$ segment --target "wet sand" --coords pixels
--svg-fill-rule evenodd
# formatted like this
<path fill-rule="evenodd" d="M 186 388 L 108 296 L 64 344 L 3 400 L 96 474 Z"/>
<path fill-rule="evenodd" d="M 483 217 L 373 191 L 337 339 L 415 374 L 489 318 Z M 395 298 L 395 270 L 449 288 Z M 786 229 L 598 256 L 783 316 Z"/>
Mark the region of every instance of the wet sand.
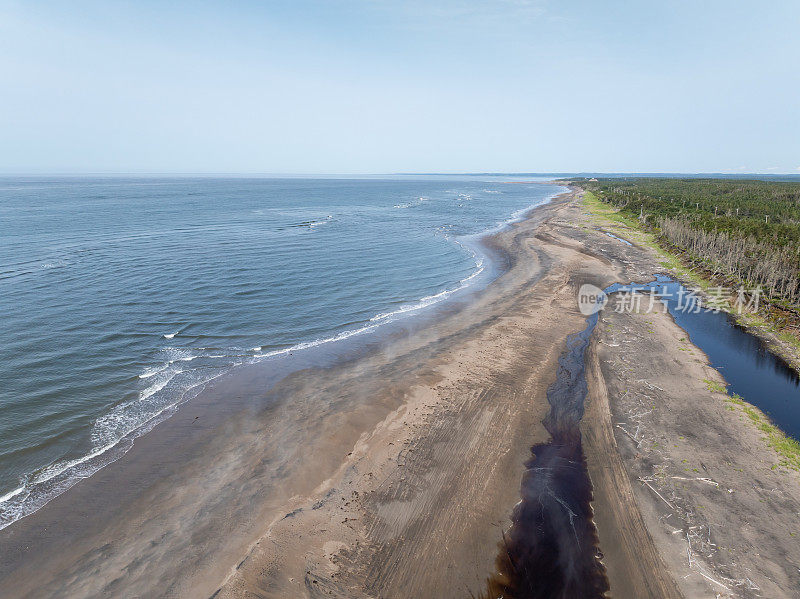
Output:
<path fill-rule="evenodd" d="M 287 375 L 258 367 L 216 382 L 169 420 L 141 438 L 125 456 L 0 533 L 0 596 L 351 597 L 485 597 L 505 533 L 510 530 L 530 449 L 552 440 L 543 423 L 550 409 L 546 392 L 555 381 L 567 338 L 587 326 L 574 300 L 577 288 L 588 281 L 602 287 L 616 281 L 645 281 L 658 265 L 647 249 L 625 245 L 601 232 L 571 192 L 538 209 L 487 241 L 505 265 L 503 275 L 469 300 L 326 369 L 312 365 Z M 680 535 L 666 531 L 658 497 L 640 482 L 643 451 L 628 446 L 618 423 L 630 395 L 623 392 L 651 374 L 652 364 L 669 365 L 657 386 L 681 392 L 659 396 L 665 415 L 684 408 L 693 396 L 725 409 L 690 368 L 702 369 L 702 355 L 676 351 L 675 325 L 666 317 L 656 333 L 629 346 L 646 376 L 617 368 L 622 355 L 604 314 L 589 344 L 586 378 L 588 393 L 581 429 L 601 561 L 614 597 L 707 596 L 712 584 L 687 565 Z M 764 471 L 771 451 L 727 409 L 714 437 L 702 434 L 691 410 L 682 425 L 695 453 L 710 456 L 705 468 L 748 461 L 764 489 L 781 488 L 781 503 L 741 508 L 735 503 L 750 490 L 727 494 L 725 507 L 747 520 L 751 546 L 763 541 L 757 556 L 742 549 L 735 562 L 779 580 L 766 596 L 780 596 L 798 582 L 789 571 L 797 544 L 776 540 L 797 517 L 798 476 Z M 653 421 L 654 436 L 673 425 L 665 418 Z M 702 507 L 711 518 L 720 503 L 707 500 Z M 725 432 L 748 442 L 730 444 Z"/>

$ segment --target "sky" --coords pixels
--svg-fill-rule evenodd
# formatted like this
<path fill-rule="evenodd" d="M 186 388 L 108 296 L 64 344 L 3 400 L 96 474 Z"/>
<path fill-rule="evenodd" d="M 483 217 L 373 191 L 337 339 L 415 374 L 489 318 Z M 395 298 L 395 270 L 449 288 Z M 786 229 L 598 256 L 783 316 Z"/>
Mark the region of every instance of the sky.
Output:
<path fill-rule="evenodd" d="M 157 1 L 0 1 L 0 173 L 267 173 L 512 172 L 657 172 L 800 173 L 800 1 L 749 1 L 415 0 Z"/>

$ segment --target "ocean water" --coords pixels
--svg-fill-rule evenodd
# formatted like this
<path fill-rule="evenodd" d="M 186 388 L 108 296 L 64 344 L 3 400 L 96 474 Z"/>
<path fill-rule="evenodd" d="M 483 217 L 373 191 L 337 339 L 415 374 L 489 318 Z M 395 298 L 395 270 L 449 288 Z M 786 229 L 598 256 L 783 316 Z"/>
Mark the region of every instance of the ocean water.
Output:
<path fill-rule="evenodd" d="M 0 178 L 0 446 L 0 529 L 18 519 L 120 455 L 137 436 L 168 416 L 210 380 L 238 365 L 358 334 L 376 334 L 381 324 L 412 315 L 488 278 L 490 268 L 474 239 L 548 199 L 564 188 L 499 177 L 413 177 L 345 179 L 195 178 L 105 178 Z"/>

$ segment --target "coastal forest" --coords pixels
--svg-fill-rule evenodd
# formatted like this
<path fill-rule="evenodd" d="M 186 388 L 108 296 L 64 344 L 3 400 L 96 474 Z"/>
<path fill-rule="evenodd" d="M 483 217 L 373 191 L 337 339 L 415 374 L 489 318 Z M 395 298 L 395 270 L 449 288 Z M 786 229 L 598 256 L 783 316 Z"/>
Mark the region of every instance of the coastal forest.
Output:
<path fill-rule="evenodd" d="M 660 242 L 679 252 L 691 263 L 706 270 L 712 277 L 733 286 L 749 288 L 761 287 L 766 298 L 776 306 L 796 312 L 800 309 L 800 183 L 753 180 L 682 178 L 606 178 L 572 180 L 602 201 L 619 208 L 626 216 L 638 219 L 642 226 L 656 234 Z"/>

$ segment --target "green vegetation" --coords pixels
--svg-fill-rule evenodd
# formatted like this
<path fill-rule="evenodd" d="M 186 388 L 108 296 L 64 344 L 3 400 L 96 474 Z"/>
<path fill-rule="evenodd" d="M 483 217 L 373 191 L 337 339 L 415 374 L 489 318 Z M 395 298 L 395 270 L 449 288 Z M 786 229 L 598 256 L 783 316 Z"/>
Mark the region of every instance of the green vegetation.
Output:
<path fill-rule="evenodd" d="M 715 284 L 750 287 L 761 284 L 768 293 L 768 299 L 781 310 L 761 310 L 757 313 L 743 313 L 737 317 L 745 325 L 769 330 L 795 348 L 800 348 L 800 340 L 788 325 L 789 321 L 784 315 L 787 309 L 797 315 L 800 301 L 800 184 L 690 179 L 609 179 L 597 181 L 580 180 L 575 182 L 586 190 L 584 204 L 590 214 L 620 237 L 653 248 L 662 258 L 662 266 L 672 270 L 680 277 L 707 291 Z M 764 434 L 764 440 L 779 456 L 777 466 L 800 471 L 800 442 L 787 436 L 771 422 L 767 416 L 735 394 L 729 396 L 725 385 L 704 378 L 708 390 L 725 395 L 728 410 L 740 412 Z M 758 278 L 746 278 L 746 262 L 764 260 L 763 272 L 773 271 L 790 279 L 784 286 L 760 283 Z M 683 239 L 664 229 L 663 224 L 668 219 L 682 219 L 680 225 L 696 232 L 696 237 L 708 243 L 691 242 L 692 235 Z M 719 259 L 719 246 L 731 250 L 731 245 L 725 246 L 724 238 L 738 244 L 730 255 Z M 686 211 L 675 211 L 675 206 L 685 201 Z M 774 283 L 780 280 L 779 275 L 764 279 Z M 689 208 L 689 198 L 694 199 L 694 215 Z M 698 199 L 703 192 L 708 192 L 706 199 Z M 667 196 L 667 190 L 674 191 L 674 196 Z M 795 294 L 788 293 L 794 287 Z"/>
<path fill-rule="evenodd" d="M 586 208 L 599 222 L 608 227 L 610 222 L 615 235 L 654 249 L 662 258 L 661 264 L 664 268 L 672 270 L 681 278 L 694 284 L 697 288 L 705 290 L 711 287 L 711 282 L 696 272 L 694 268 L 685 266 L 680 256 L 676 253 L 667 249 L 660 244 L 654 234 L 645 229 L 643 225 L 638 219 L 629 217 L 620 209 L 599 200 L 597 196 L 588 190 L 584 195 L 583 201 Z"/>
<path fill-rule="evenodd" d="M 764 434 L 767 444 L 781 457 L 778 465 L 800 471 L 800 442 L 787 436 L 771 422 L 760 410 L 745 402 L 740 396 L 733 394 L 727 401 L 734 406 L 738 407 L 757 427 Z"/>
<path fill-rule="evenodd" d="M 765 436 L 764 440 L 779 456 L 778 466 L 800 471 L 800 442 L 788 436 L 775 426 L 764 413 L 745 401 L 737 394 L 728 395 L 727 388 L 719 383 L 706 379 L 702 379 L 710 391 L 726 395 L 727 408 L 732 411 L 740 410 Z"/>
<path fill-rule="evenodd" d="M 726 394 L 727 392 L 727 387 L 720 383 L 707 379 L 703 379 L 703 381 L 706 385 L 708 390 L 715 392 Z"/>
<path fill-rule="evenodd" d="M 790 183 L 712 179 L 636 178 L 624 179 L 576 180 L 587 192 L 587 208 L 631 228 L 639 226 L 653 235 L 656 242 L 674 251 L 667 258 L 665 266 L 673 267 L 681 261 L 731 286 L 749 288 L 760 286 L 773 304 L 797 312 L 800 307 L 800 183 Z M 603 215 L 597 203 L 618 209 Z"/>

